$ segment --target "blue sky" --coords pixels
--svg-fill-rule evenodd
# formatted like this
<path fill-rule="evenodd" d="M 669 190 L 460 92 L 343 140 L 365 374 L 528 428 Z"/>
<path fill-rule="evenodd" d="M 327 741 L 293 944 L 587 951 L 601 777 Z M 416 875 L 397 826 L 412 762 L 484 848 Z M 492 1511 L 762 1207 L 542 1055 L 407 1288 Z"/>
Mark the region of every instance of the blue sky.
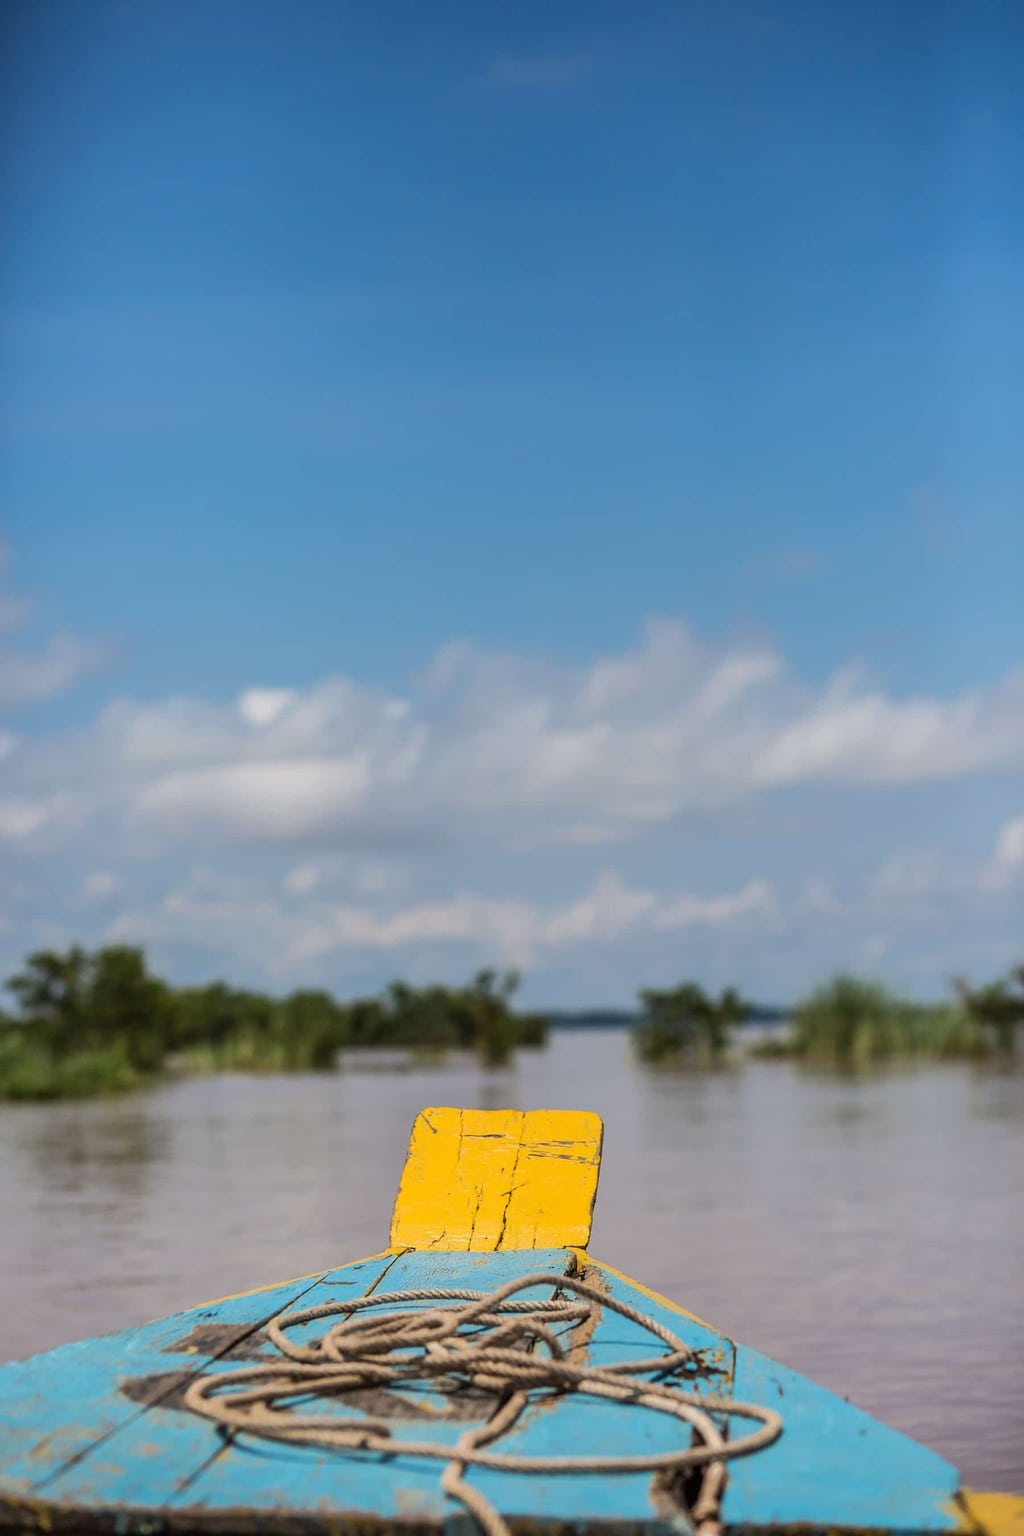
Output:
<path fill-rule="evenodd" d="M 935 993 L 953 969 L 988 975 L 1018 957 L 1024 890 L 1024 409 L 1024 15 L 1007 3 L 529 5 L 8 2 L 1 19 L 0 200 L 7 239 L 0 260 L 0 529 L 6 552 L 0 620 L 0 954 L 9 966 L 37 943 L 137 939 L 174 974 L 362 989 L 396 974 L 455 977 L 492 958 L 522 964 L 534 1001 L 623 1002 L 639 984 L 691 974 L 786 998 L 841 964 Z"/>

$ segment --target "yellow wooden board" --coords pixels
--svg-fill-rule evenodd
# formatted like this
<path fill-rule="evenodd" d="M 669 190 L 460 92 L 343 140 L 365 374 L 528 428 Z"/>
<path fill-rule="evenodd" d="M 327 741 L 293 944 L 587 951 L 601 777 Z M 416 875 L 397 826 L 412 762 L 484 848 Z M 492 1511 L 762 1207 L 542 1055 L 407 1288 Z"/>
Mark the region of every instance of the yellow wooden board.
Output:
<path fill-rule="evenodd" d="M 1024 1536 L 1024 1496 L 998 1493 L 982 1493 L 964 1489 L 959 1496 L 968 1518 L 962 1522 L 966 1530 L 984 1533 L 984 1536 Z"/>
<path fill-rule="evenodd" d="M 600 1165 L 603 1126 L 599 1116 L 589 1112 L 564 1111 L 468 1110 L 438 1106 L 424 1110 L 416 1119 L 393 1213 L 391 1229 L 391 1250 L 483 1251 L 585 1246 L 589 1238 Z"/>

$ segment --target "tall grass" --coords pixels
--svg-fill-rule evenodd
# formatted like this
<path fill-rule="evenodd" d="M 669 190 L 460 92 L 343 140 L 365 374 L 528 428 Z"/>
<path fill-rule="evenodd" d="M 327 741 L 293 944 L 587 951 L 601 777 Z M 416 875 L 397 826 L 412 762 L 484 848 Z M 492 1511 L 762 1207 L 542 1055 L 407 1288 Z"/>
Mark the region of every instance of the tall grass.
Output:
<path fill-rule="evenodd" d="M 901 998 L 879 983 L 841 974 L 811 994 L 797 1006 L 788 1054 L 809 1060 L 847 1066 L 857 1066 L 904 1057 L 938 1059 L 975 1058 L 988 1054 L 992 1042 L 983 1027 L 963 1009 L 951 1004 L 929 1006 Z"/>
<path fill-rule="evenodd" d="M 24 1030 L 13 1029 L 0 1036 L 0 1098 L 15 1101 L 40 1101 L 90 1097 L 121 1092 L 137 1085 L 142 1078 L 120 1044 L 85 1048 L 62 1053 L 40 1041 L 27 1037 Z"/>

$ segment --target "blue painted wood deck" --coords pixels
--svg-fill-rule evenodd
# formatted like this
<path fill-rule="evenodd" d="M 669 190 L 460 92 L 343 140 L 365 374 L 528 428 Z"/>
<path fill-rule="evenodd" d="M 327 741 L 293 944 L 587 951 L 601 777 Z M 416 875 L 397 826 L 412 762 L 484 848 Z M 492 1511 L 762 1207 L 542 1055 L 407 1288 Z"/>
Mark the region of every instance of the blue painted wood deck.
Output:
<path fill-rule="evenodd" d="M 382 1296 L 411 1288 L 462 1286 L 483 1291 L 535 1270 L 571 1274 L 578 1260 L 571 1249 L 477 1253 L 425 1252 L 379 1257 L 183 1313 L 129 1332 L 74 1345 L 0 1368 L 0 1524 L 43 1532 L 63 1517 L 76 1531 L 109 1530 L 121 1536 L 166 1531 L 316 1531 L 354 1536 L 376 1520 L 467 1532 L 467 1516 L 441 1493 L 442 1463 L 272 1442 L 243 1434 L 233 1439 L 181 1405 L 182 1386 L 195 1376 L 274 1357 L 262 1328 L 276 1314 L 371 1292 Z M 765 1403 L 782 1411 L 786 1427 L 778 1444 L 731 1465 L 722 1513 L 727 1531 L 803 1526 L 912 1533 L 955 1530 L 956 1471 L 942 1459 L 818 1387 L 588 1262 L 587 1275 L 665 1324 L 702 1355 L 693 1390 Z M 474 1469 L 468 1476 L 506 1517 L 548 1526 L 603 1527 L 607 1530 L 668 1529 L 648 1475 L 529 1475 Z M 529 1409 L 500 1448 L 525 1455 L 632 1454 L 679 1447 L 680 1426 L 662 1415 L 591 1399 L 569 1397 Z M 437 1415 L 439 1403 L 408 1396 L 392 1404 L 394 1438 L 456 1441 L 468 1419 Z M 588 1360 L 598 1365 L 651 1352 L 651 1339 L 635 1325 L 606 1310 L 588 1344 Z"/>

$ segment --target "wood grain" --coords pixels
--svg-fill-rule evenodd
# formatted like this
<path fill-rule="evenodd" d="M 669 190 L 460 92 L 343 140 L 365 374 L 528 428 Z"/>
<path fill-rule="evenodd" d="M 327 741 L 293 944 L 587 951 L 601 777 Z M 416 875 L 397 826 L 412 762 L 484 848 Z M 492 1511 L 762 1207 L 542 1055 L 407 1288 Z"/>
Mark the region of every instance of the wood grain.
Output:
<path fill-rule="evenodd" d="M 476 1251 L 523 1250 L 559 1246 L 585 1247 L 589 1238 L 600 1167 L 603 1127 L 597 1114 L 566 1111 L 484 1111 L 439 1107 L 425 1109 L 416 1119 L 391 1223 L 392 1250 Z"/>

